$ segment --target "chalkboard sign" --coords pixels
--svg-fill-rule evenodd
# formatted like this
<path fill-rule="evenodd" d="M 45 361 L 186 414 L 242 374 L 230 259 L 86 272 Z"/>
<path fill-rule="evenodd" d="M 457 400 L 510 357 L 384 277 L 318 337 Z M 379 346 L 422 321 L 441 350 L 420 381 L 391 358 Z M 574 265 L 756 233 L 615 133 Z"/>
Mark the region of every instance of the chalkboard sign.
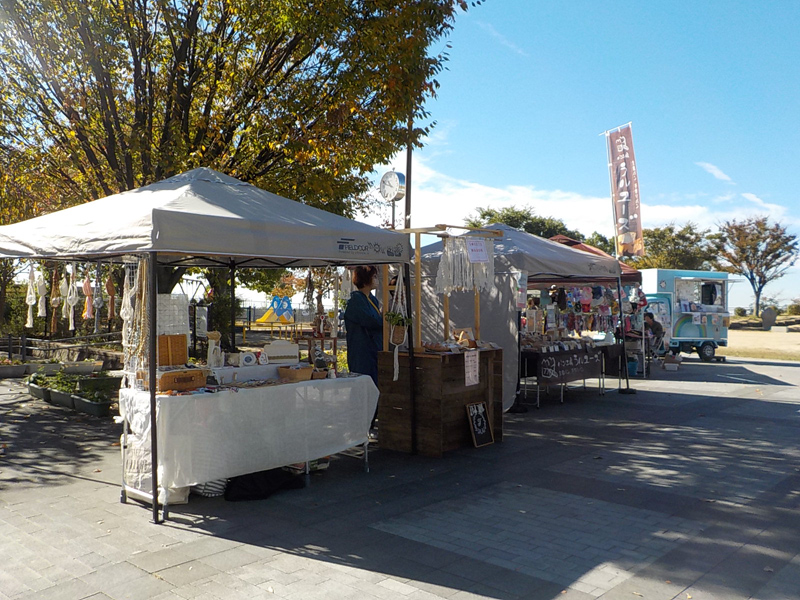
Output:
<path fill-rule="evenodd" d="M 489 418 L 486 402 L 479 402 L 466 405 L 467 412 L 470 429 L 475 447 L 480 447 L 494 443 L 494 439 Z"/>
<path fill-rule="evenodd" d="M 600 376 L 602 364 L 602 354 L 597 348 L 572 351 L 551 353 L 544 353 L 539 356 L 537 368 L 537 382 L 544 384 L 550 384 L 563 383 Z"/>

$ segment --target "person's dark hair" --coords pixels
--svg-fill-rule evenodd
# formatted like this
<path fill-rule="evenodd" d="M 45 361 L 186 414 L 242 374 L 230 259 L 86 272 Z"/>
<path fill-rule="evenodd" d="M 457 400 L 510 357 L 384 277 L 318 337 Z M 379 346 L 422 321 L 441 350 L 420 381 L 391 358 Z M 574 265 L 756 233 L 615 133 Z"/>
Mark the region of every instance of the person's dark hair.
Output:
<path fill-rule="evenodd" d="M 654 319 L 654 314 L 651 312 L 645 312 L 643 316 L 646 318 Z"/>
<path fill-rule="evenodd" d="M 360 290 L 371 282 L 377 275 L 377 268 L 374 266 L 358 266 L 353 270 L 352 281 L 356 288 Z"/>

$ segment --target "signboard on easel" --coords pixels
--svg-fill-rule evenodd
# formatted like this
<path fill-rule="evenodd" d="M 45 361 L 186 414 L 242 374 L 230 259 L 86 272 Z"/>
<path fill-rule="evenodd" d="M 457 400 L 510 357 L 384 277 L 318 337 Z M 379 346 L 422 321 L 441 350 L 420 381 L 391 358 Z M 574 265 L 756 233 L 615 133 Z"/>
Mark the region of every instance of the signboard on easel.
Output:
<path fill-rule="evenodd" d="M 486 402 L 479 402 L 466 405 L 470 429 L 475 447 L 480 447 L 494 443 L 493 432 L 492 433 Z"/>

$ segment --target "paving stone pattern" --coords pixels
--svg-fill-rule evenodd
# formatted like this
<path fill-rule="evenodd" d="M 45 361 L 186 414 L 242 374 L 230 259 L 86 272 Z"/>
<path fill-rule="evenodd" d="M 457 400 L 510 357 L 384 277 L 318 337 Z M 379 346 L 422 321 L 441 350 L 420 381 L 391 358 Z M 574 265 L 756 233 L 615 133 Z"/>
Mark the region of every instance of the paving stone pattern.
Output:
<path fill-rule="evenodd" d="M 250 600 L 382 599 L 435 600 L 637 600 L 798 600 L 800 589 L 800 364 L 741 360 L 707 364 L 689 358 L 677 372 L 656 371 L 650 380 L 633 380 L 637 395 L 569 389 L 561 405 L 557 393 L 543 396 L 542 409 L 506 416 L 504 443 L 478 448 L 463 448 L 437 460 L 371 448 L 369 474 L 356 459 L 334 455 L 329 470 L 313 475 L 310 488 L 281 492 L 261 502 L 235 502 L 193 496 L 187 505 L 173 506 L 169 522 L 155 526 L 148 506 L 119 502 L 119 427 L 112 420 L 86 417 L 28 398 L 19 382 L 0 382 L 0 600 Z"/>
<path fill-rule="evenodd" d="M 580 496 L 504 482 L 480 491 L 426 507 L 403 516 L 376 524 L 375 528 L 470 557 L 599 596 L 631 577 L 636 572 L 702 529 L 703 525 L 686 519 L 672 518 L 657 512 L 626 507 Z"/>

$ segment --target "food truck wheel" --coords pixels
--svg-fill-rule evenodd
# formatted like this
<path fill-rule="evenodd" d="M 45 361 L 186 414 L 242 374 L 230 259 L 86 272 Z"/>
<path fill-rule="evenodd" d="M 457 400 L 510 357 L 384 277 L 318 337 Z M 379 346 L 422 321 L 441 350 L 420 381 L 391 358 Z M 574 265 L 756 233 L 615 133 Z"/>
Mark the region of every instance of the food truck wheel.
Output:
<path fill-rule="evenodd" d="M 703 362 L 710 362 L 714 359 L 715 353 L 715 347 L 713 343 L 709 342 L 705 342 L 697 350 L 700 357 Z"/>

